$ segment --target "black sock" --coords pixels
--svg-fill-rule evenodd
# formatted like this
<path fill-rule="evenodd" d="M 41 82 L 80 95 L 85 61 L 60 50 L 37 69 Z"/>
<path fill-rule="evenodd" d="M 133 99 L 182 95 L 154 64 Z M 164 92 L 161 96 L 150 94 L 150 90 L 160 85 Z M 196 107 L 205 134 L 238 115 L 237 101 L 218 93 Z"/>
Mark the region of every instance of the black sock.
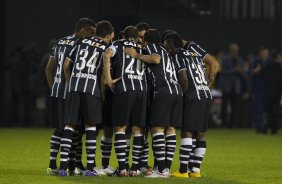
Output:
<path fill-rule="evenodd" d="M 126 145 L 125 133 L 123 132 L 116 132 L 115 135 L 115 144 L 114 142 L 115 151 L 116 153 L 119 166 L 119 170 L 123 170 L 126 169 L 125 158 L 126 154 L 125 156 L 125 150 L 127 146 Z"/>
<path fill-rule="evenodd" d="M 61 145 L 60 162 L 60 169 L 63 170 L 67 170 L 68 164 L 68 157 L 71 147 L 72 142 L 72 138 L 74 131 L 74 129 L 69 127 L 65 127 L 61 141 Z"/>
<path fill-rule="evenodd" d="M 52 135 L 50 142 L 50 158 L 49 167 L 53 169 L 56 169 L 57 167 L 56 160 L 58 152 L 59 152 L 61 140 L 62 133 L 63 131 L 59 129 L 55 129 Z"/>
<path fill-rule="evenodd" d="M 188 167 L 188 163 L 190 155 L 190 153 L 192 150 L 192 138 L 182 138 L 181 141 L 179 156 L 180 157 L 179 161 L 180 159 L 180 167 L 179 172 L 182 173 L 187 173 Z"/>
<path fill-rule="evenodd" d="M 85 170 L 85 169 L 82 163 L 82 139 L 83 135 L 79 133 L 78 134 L 77 144 L 76 147 L 75 162 L 76 167 L 81 168 L 79 169 Z"/>
<path fill-rule="evenodd" d="M 165 168 L 165 138 L 164 133 L 157 133 L 153 135 L 153 144 L 155 155 L 155 157 L 157 161 L 159 172 L 162 172 Z"/>
<path fill-rule="evenodd" d="M 126 169 L 129 169 L 129 161 L 130 147 L 130 139 L 126 139 L 126 143 L 125 156 L 126 154 L 125 159 Z"/>
<path fill-rule="evenodd" d="M 140 162 L 142 153 L 143 145 L 144 138 L 142 134 L 138 134 L 140 135 L 135 135 L 133 136 L 133 140 L 132 157 L 132 165 L 131 170 L 133 171 L 137 171 L 140 167 Z"/>
<path fill-rule="evenodd" d="M 200 172 L 200 167 L 202 163 L 203 159 L 205 155 L 206 149 L 206 141 L 197 141 L 196 144 L 196 148 L 194 152 L 194 164 L 192 170 L 192 172 Z"/>
<path fill-rule="evenodd" d="M 102 135 L 101 141 L 100 148 L 101 146 L 102 158 L 102 164 L 103 168 L 107 168 L 109 166 L 109 162 L 111 154 L 112 146 L 112 138 L 107 138 L 103 136 Z"/>
<path fill-rule="evenodd" d="M 144 138 L 144 142 L 142 151 L 141 162 L 141 167 L 146 167 L 148 166 L 148 162 L 149 146 L 148 139 L 145 135 Z"/>
<path fill-rule="evenodd" d="M 189 171 L 192 171 L 192 169 L 194 166 L 194 154 L 196 147 L 196 138 L 192 138 L 192 152 L 191 150 L 189 160 L 188 167 Z"/>
<path fill-rule="evenodd" d="M 171 134 L 166 136 L 166 168 L 170 169 L 171 167 L 171 166 L 173 159 L 175 151 L 176 145 L 176 134 Z"/>
<path fill-rule="evenodd" d="M 86 129 L 85 127 L 86 140 L 85 144 L 87 156 L 87 170 L 93 171 L 94 166 L 95 168 L 95 163 L 96 145 L 96 127 L 87 127 Z"/>

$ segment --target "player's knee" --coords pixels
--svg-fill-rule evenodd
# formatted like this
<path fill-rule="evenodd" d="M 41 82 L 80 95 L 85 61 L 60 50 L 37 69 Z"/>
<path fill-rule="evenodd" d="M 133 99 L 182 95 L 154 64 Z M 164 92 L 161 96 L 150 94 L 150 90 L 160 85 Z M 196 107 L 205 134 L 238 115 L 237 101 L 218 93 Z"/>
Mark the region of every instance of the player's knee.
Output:
<path fill-rule="evenodd" d="M 138 135 L 143 134 L 143 129 L 139 127 L 133 126 L 132 129 L 132 134 L 134 135 Z"/>
<path fill-rule="evenodd" d="M 205 132 L 198 132 L 197 136 L 197 140 L 204 141 L 205 139 Z"/>
<path fill-rule="evenodd" d="M 166 130 L 166 134 L 169 135 L 177 133 L 176 132 L 175 128 L 173 127 L 167 127 Z"/>
<path fill-rule="evenodd" d="M 184 138 L 192 138 L 193 135 L 192 132 L 181 132 L 181 137 Z"/>

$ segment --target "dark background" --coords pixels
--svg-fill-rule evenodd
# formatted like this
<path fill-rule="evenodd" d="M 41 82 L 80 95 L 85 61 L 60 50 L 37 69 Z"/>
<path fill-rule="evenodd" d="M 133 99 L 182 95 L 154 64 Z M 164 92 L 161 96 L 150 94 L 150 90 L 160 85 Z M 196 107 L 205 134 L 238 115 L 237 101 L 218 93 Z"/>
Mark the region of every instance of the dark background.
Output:
<path fill-rule="evenodd" d="M 239 43 L 241 56 L 245 57 L 251 53 L 256 53 L 259 47 L 263 45 L 271 48 L 275 48 L 281 51 L 282 43 L 282 1 L 276 0 L 106 0 L 41 0 L 28 0 L 24 1 L 12 0 L 2 0 L 0 8 L 0 39 L 1 43 L 0 54 L 0 109 L 1 115 L 0 120 L 1 126 L 48 126 L 48 118 L 43 115 L 49 112 L 41 110 L 36 99 L 48 94 L 47 84 L 44 78 L 44 69 L 46 62 L 46 55 L 49 51 L 48 43 L 49 39 L 56 39 L 73 33 L 76 21 L 82 17 L 89 17 L 96 21 L 106 19 L 112 22 L 117 33 L 128 25 L 134 25 L 138 22 L 143 21 L 148 22 L 151 26 L 160 30 L 173 29 L 177 31 L 187 40 L 194 40 L 211 53 L 217 50 L 226 50 L 231 42 Z M 27 57 L 19 61 L 11 59 L 12 53 L 18 48 L 23 48 Z"/>

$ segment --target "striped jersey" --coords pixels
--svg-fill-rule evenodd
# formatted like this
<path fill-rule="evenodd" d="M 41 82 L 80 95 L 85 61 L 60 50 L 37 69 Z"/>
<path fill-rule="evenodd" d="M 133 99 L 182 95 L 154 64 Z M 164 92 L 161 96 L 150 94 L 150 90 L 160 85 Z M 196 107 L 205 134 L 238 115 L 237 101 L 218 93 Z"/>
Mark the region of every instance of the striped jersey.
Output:
<path fill-rule="evenodd" d="M 161 57 L 160 64 L 147 64 L 148 70 L 151 76 L 152 81 L 154 88 L 154 94 L 159 93 L 166 93 L 178 95 L 182 95 L 182 90 L 178 82 L 177 78 L 174 64 L 171 60 L 167 52 L 163 47 L 158 44 L 149 44 L 145 48 L 149 55 L 150 54 L 157 54 Z"/>
<path fill-rule="evenodd" d="M 78 40 L 78 39 L 73 33 L 73 35 L 65 37 L 60 39 L 57 44 L 53 47 L 53 50 L 50 56 L 50 57 L 54 57 L 54 59 L 56 63 L 56 73 L 54 77 L 54 82 L 51 89 L 51 96 L 53 97 L 66 99 L 67 86 L 65 80 L 64 72 L 63 68 L 63 64 L 65 59 L 69 54 Z"/>
<path fill-rule="evenodd" d="M 201 46 L 196 43 L 192 41 L 191 42 L 187 42 L 184 47 L 184 48 L 190 52 L 198 53 L 197 54 L 201 59 L 205 59 L 203 58 L 208 54 Z"/>
<path fill-rule="evenodd" d="M 113 43 L 109 48 L 113 51 L 113 55 L 114 55 L 112 59 L 113 65 L 113 78 L 115 79 L 121 77 L 121 81 L 120 79 L 116 84 L 114 91 L 114 93 L 122 93 L 124 92 L 137 90 L 142 91 L 147 91 L 146 70 L 145 64 L 139 60 L 136 59 L 129 56 L 124 53 L 124 49 L 127 48 L 135 48 L 138 53 L 142 54 L 143 50 L 141 45 L 134 41 L 122 39 L 123 40 L 118 40 L 114 42 Z"/>
<path fill-rule="evenodd" d="M 199 99 L 199 100 L 208 98 L 210 99 L 212 98 L 209 87 L 208 88 L 208 83 L 205 77 L 204 70 L 204 65 L 202 61 L 201 56 L 199 55 L 195 52 L 190 52 L 184 49 L 181 49 L 172 56 L 172 59 L 176 66 L 176 71 L 179 72 L 182 70 L 187 70 L 188 84 L 188 90 L 187 94 L 189 98 L 193 98 Z"/>
<path fill-rule="evenodd" d="M 69 84 L 69 91 L 88 93 L 97 97 L 100 98 L 101 95 L 100 90 L 101 68 L 103 54 L 108 45 L 107 43 L 100 39 L 95 37 L 87 38 L 79 40 L 75 47 L 68 56 L 73 62 L 73 67 Z"/>

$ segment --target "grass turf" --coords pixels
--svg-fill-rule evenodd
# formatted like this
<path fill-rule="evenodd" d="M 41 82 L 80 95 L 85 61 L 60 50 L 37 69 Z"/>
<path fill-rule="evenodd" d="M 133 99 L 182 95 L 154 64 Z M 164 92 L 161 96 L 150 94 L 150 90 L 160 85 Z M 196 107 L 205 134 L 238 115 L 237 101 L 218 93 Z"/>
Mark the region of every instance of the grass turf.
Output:
<path fill-rule="evenodd" d="M 51 129 L 0 129 L 0 184 L 9 183 L 32 183 L 41 184 L 50 183 L 54 184 L 75 183 L 112 183 L 116 184 L 139 183 L 145 184 L 160 183 L 164 184 L 175 183 L 188 183 L 225 184 L 229 183 L 234 184 L 244 183 L 267 184 L 273 183 L 274 184 L 282 183 L 282 133 L 275 136 L 255 134 L 253 130 L 209 130 L 207 138 L 207 152 L 201 169 L 203 178 L 195 179 L 180 179 L 176 178 L 162 179 L 153 179 L 140 177 L 132 178 L 121 178 L 99 177 L 90 178 L 86 177 L 64 177 L 46 176 L 45 173 L 48 165 L 49 153 L 49 141 L 52 131 Z M 171 171 L 178 169 L 178 151 L 177 149 L 174 159 L 173 165 Z M 99 147 L 97 144 L 97 165 L 101 166 L 101 156 Z M 111 166 L 117 166 L 117 161 L 112 153 Z M 152 153 L 150 150 L 150 166 L 153 161 Z M 178 133 L 178 144 L 180 139 L 178 131 Z M 85 162 L 85 151 L 84 153 L 84 164 Z"/>

